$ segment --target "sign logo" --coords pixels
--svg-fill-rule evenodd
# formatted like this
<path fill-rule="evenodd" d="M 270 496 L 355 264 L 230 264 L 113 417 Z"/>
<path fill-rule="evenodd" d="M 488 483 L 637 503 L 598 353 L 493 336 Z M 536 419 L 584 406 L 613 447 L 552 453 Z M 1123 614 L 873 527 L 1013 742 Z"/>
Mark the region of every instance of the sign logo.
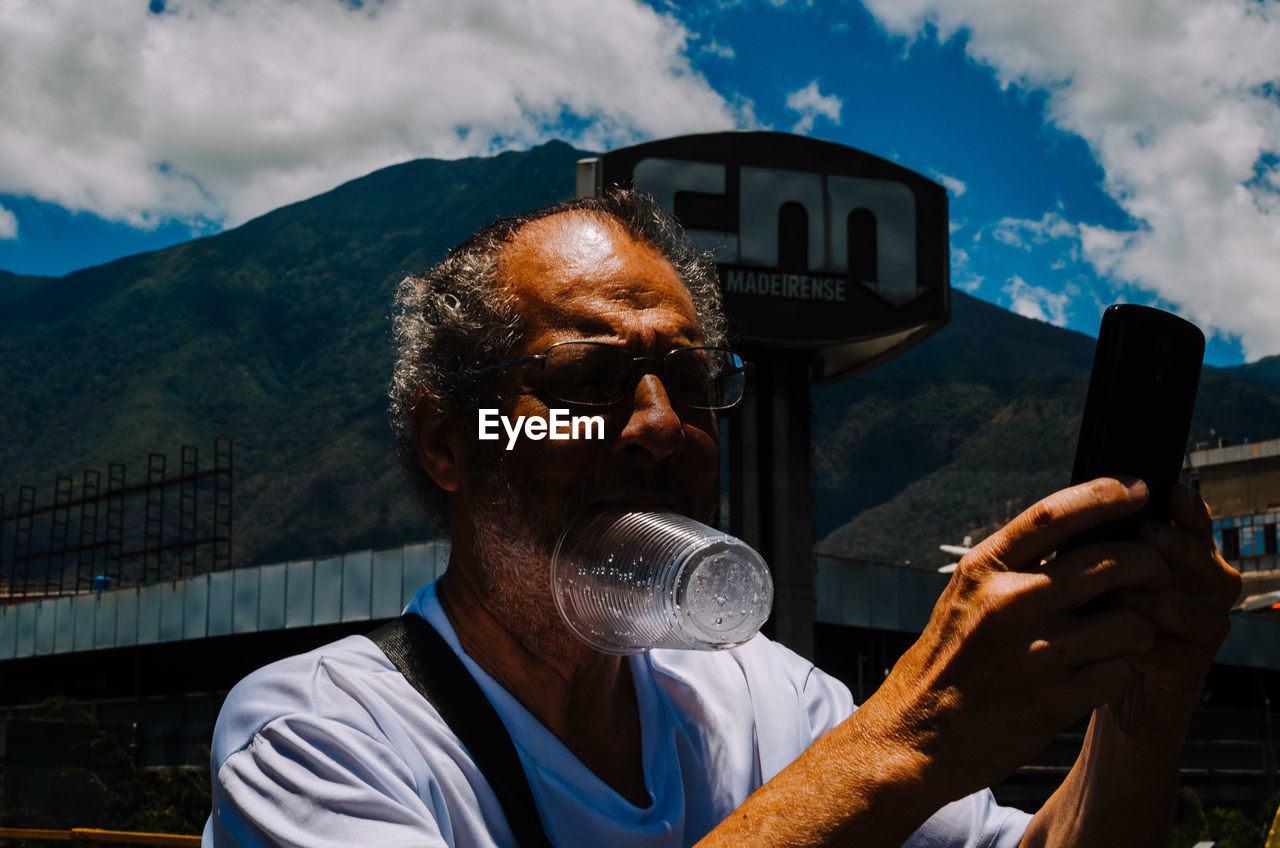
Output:
<path fill-rule="evenodd" d="M 744 166 L 737 168 L 736 230 L 706 228 L 706 210 L 717 204 L 730 205 L 727 178 L 730 165 L 653 157 L 639 161 L 633 171 L 634 187 L 651 195 L 685 223 L 686 231 L 699 246 L 711 250 L 720 265 L 816 272 L 854 278 L 886 300 L 900 306 L 920 294 L 916 266 L 915 196 L 902 182 Z M 844 301 L 842 281 L 793 273 L 779 285 L 776 275 L 763 275 L 759 285 L 752 270 L 728 274 L 726 290 L 781 296 Z"/>

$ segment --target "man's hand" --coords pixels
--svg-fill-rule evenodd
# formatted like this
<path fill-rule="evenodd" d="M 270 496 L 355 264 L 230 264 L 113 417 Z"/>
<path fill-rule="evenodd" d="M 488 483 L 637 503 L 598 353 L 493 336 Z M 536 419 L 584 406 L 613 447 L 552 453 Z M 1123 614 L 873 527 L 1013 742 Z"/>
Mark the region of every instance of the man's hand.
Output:
<path fill-rule="evenodd" d="M 1199 496 L 1185 486 L 1176 486 L 1170 496 L 1171 526 L 1147 525 L 1142 537 L 1157 549 L 1170 569 L 1170 584 L 1156 589 L 1125 589 L 1112 595 L 1115 607 L 1137 612 L 1149 621 L 1156 635 L 1151 648 L 1128 659 L 1135 671 L 1128 692 L 1108 705 L 1103 716 L 1127 738 L 1136 742 L 1157 741 L 1170 737 L 1182 738 L 1191 714 L 1198 703 L 1205 678 L 1214 657 L 1229 628 L 1228 612 L 1240 594 L 1241 576 L 1221 558 L 1213 542 L 1211 515 Z"/>
<path fill-rule="evenodd" d="M 869 701 L 754 795 L 708 837 L 707 844 L 896 846 L 942 805 L 997 782 L 1036 755 L 1067 725 L 1098 707 L 1089 739 L 1069 778 L 1032 823 L 1026 844 L 1159 844 L 1184 728 L 1225 627 L 1225 613 L 1238 592 L 1238 578 L 1213 550 L 1209 514 L 1188 490 L 1174 495 L 1173 524 L 1141 541 L 1094 543 L 1052 557 L 1067 540 L 1090 527 L 1136 512 L 1148 498 L 1146 484 L 1105 478 L 1057 492 L 1032 507 L 964 556 L 920 637 Z"/>
<path fill-rule="evenodd" d="M 875 696 L 862 708 L 900 716 L 894 732 L 904 735 L 932 766 L 932 780 L 947 788 L 948 800 L 996 783 L 1043 749 L 1061 729 L 1100 704 L 1121 700 L 1130 687 L 1130 657 L 1153 649 L 1155 631 L 1144 614 L 1122 607 L 1083 615 L 1076 612 L 1098 596 L 1118 590 L 1158 591 L 1171 584 L 1170 569 L 1154 546 L 1140 543 L 1092 544 L 1046 561 L 1069 538 L 1098 523 L 1121 517 L 1139 509 L 1148 495 L 1144 484 L 1102 479 L 1055 493 L 1034 505 L 963 557 L 921 637 L 903 657 Z"/>
<path fill-rule="evenodd" d="M 1149 622 L 1155 634 L 1150 648 L 1126 658 L 1132 670 L 1124 694 L 1095 710 L 1082 751 L 1066 780 L 1031 821 L 1022 845 L 1157 846 L 1166 844 L 1177 783 L 1181 749 L 1189 719 L 1198 702 L 1205 676 L 1228 627 L 1227 613 L 1240 592 L 1240 576 L 1219 555 L 1213 543 L 1211 516 L 1198 495 L 1180 485 L 1170 494 L 1171 525 L 1145 527 L 1141 536 L 1156 550 L 1169 568 L 1169 581 L 1163 586 L 1126 588 L 1112 593 L 1107 601 L 1113 609 L 1136 612 Z"/>

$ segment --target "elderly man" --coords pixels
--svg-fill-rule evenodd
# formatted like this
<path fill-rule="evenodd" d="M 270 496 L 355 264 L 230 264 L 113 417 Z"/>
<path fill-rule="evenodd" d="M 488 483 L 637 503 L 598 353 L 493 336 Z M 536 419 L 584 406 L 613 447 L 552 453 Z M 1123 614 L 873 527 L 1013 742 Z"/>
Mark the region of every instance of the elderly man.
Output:
<path fill-rule="evenodd" d="M 391 395 L 402 455 L 423 496 L 446 492 L 453 553 L 444 577 L 419 591 L 407 609 L 432 625 L 491 702 L 512 740 L 548 840 L 558 846 L 795 845 L 922 846 L 1159 845 L 1168 829 L 1182 741 L 1240 580 L 1214 551 L 1206 507 L 1186 488 L 1172 494 L 1172 525 L 1146 528 L 1142 541 L 1091 545 L 1051 557 L 1074 533 L 1136 510 L 1148 496 L 1142 482 L 1104 479 L 1053 494 L 965 556 L 923 633 L 871 699 L 855 711 L 847 688 L 764 636 L 720 652 L 657 650 L 625 657 L 597 652 L 571 634 L 553 604 L 547 565 L 565 521 L 598 502 L 670 508 L 707 520 L 715 494 L 718 406 L 678 368 L 694 348 L 720 348 L 725 330 L 712 267 L 692 251 L 662 211 L 641 195 L 617 192 L 497 223 L 466 241 L 430 274 L 401 284 L 396 331 L 401 351 Z M 205 845 L 514 845 L 517 839 L 489 780 L 452 728 L 372 641 L 357 635 L 257 671 L 233 690 L 220 716 L 213 746 L 214 808 L 205 832 Z M 996 806 L 986 788 L 1031 758 L 1066 724 L 1093 711 L 1081 756 L 1061 787 L 1035 816 Z M 484 441 L 477 438 L 479 408 L 541 418 L 569 403 L 586 404 L 605 419 L 604 439 Z"/>

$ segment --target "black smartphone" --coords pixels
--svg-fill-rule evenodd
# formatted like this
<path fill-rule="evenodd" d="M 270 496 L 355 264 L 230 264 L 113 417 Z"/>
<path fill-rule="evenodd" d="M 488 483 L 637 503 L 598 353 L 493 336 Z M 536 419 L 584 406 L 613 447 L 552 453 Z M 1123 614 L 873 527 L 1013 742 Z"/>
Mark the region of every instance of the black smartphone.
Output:
<path fill-rule="evenodd" d="M 1099 540 L 1135 540 L 1144 521 L 1168 523 L 1168 499 L 1171 488 L 1177 483 L 1184 460 L 1204 353 L 1205 336 L 1194 324 L 1163 310 L 1132 304 L 1117 304 L 1106 308 L 1101 322 L 1071 480 L 1072 486 L 1102 476 L 1126 476 L 1144 479 L 1150 491 L 1150 499 L 1139 512 L 1118 521 L 1104 523 L 1070 540 L 1063 550 Z"/>

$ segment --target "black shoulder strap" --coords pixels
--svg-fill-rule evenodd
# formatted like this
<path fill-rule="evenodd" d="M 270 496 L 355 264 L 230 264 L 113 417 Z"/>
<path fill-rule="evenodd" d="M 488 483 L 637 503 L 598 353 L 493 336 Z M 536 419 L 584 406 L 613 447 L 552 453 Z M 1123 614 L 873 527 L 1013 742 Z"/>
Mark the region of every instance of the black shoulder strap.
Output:
<path fill-rule="evenodd" d="M 459 658 L 434 628 L 417 614 L 407 613 L 367 634 L 418 692 L 431 703 L 462 742 L 496 794 L 519 845 L 523 848 L 552 848 L 541 823 L 528 782 L 509 734 L 492 706 Z"/>

